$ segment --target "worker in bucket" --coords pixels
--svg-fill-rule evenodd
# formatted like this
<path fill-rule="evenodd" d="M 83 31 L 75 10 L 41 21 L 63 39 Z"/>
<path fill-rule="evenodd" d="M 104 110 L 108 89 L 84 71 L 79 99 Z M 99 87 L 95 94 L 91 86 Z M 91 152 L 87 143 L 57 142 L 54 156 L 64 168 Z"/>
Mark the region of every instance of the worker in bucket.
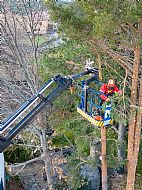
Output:
<path fill-rule="evenodd" d="M 122 93 L 121 89 L 120 91 L 119 89 L 115 84 L 115 83 L 114 79 L 109 79 L 107 83 L 103 83 L 99 91 L 101 95 L 100 94 L 101 101 L 100 105 L 101 107 L 104 102 L 108 102 L 108 103 L 110 102 L 110 98 L 109 97 L 114 95 L 115 94 L 121 95 Z M 94 117 L 96 118 L 94 119 L 99 120 L 103 120 L 103 119 L 100 113 L 101 112 L 97 110 L 98 112 L 99 113 L 95 115 L 98 115 Z"/>
<path fill-rule="evenodd" d="M 120 91 L 119 89 L 115 84 L 115 83 L 114 79 L 109 79 L 107 83 L 102 84 L 102 85 L 99 91 L 100 91 L 101 94 L 100 97 L 102 100 L 101 104 L 103 104 L 103 102 L 110 102 L 110 101 L 109 97 L 115 94 L 121 95 L 122 93 L 121 89 Z"/>

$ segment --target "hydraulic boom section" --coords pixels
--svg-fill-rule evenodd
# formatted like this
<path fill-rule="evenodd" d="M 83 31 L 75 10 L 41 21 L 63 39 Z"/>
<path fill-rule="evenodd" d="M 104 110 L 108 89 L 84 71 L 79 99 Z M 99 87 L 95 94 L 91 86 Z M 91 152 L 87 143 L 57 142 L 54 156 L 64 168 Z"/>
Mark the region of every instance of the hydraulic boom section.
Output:
<path fill-rule="evenodd" d="M 98 69 L 93 68 L 89 69 L 88 69 L 81 73 L 66 77 L 60 75 L 56 76 L 48 81 L 35 95 L 27 101 L 11 116 L 7 119 L 1 123 L 0 128 L 0 153 L 4 151 L 11 143 L 12 145 L 12 140 L 24 129 L 29 125 L 32 123 L 32 122 L 37 116 L 45 107 L 49 107 L 57 97 L 59 97 L 65 90 L 69 88 L 73 81 L 83 76 L 87 75 L 91 73 L 96 75 L 97 77 L 98 75 Z M 51 90 L 47 96 L 42 95 L 46 90 L 50 90 L 52 85 L 52 84 L 56 84 L 56 87 L 55 87 Z M 24 115 L 24 116 L 20 121 L 20 116 Z M 13 126 L 16 121 L 19 123 L 16 123 L 14 127 Z"/>

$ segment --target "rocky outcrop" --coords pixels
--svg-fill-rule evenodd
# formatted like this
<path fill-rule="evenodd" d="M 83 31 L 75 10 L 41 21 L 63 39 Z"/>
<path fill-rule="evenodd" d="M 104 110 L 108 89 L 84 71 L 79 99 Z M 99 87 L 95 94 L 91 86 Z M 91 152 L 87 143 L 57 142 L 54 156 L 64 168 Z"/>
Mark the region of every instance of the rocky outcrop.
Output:
<path fill-rule="evenodd" d="M 100 184 L 100 173 L 98 168 L 96 167 L 97 168 L 93 168 L 87 164 L 81 167 L 81 175 L 88 183 L 88 188 L 91 190 L 99 190 Z"/>

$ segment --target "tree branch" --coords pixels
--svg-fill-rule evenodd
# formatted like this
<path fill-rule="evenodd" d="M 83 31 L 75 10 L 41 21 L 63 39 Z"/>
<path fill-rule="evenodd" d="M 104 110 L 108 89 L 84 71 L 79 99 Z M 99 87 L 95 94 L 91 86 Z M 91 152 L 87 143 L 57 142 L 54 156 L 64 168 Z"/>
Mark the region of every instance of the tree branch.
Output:
<path fill-rule="evenodd" d="M 120 55 L 116 52 L 114 51 L 109 47 L 105 44 L 104 43 L 104 42 L 99 41 L 95 39 L 94 39 L 89 42 L 89 43 L 94 46 L 95 45 L 96 47 L 96 45 L 98 46 L 112 58 L 119 63 L 120 66 L 122 66 L 122 68 L 127 69 L 130 76 L 132 77 L 133 69 L 133 62 L 128 59 L 127 58 Z"/>

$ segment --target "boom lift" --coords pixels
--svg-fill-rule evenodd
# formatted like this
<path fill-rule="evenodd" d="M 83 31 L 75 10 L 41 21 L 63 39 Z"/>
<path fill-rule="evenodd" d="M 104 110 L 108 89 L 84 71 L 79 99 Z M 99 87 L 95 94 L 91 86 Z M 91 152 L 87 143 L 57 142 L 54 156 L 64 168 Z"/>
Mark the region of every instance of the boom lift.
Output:
<path fill-rule="evenodd" d="M 93 124 L 98 126 L 102 126 L 104 124 L 103 120 L 101 123 L 97 123 L 92 116 L 92 111 L 88 112 L 88 108 L 87 105 L 89 102 L 91 109 L 94 106 L 100 107 L 94 104 L 93 105 L 92 99 L 90 100 L 88 99 L 89 95 L 91 89 L 87 88 L 88 84 L 94 80 L 98 81 L 98 69 L 94 68 L 87 68 L 84 72 L 66 77 L 64 76 L 58 75 L 51 79 L 34 95 L 28 100 L 12 115 L 7 119 L 3 121 L 0 125 L 0 158 L 4 159 L 3 158 L 3 151 L 12 144 L 13 139 L 24 129 L 32 123 L 33 121 L 38 115 L 45 107 L 47 108 L 51 105 L 53 104 L 54 100 L 58 97 L 67 89 L 71 86 L 74 81 L 75 80 L 83 76 L 90 74 L 92 74 L 92 77 L 87 80 L 86 80 L 84 84 L 82 83 L 81 90 L 82 88 L 82 94 L 78 96 L 82 97 L 81 98 L 81 102 L 82 106 L 79 106 L 77 109 L 80 114 L 87 119 Z M 0 174 L 0 190 L 4 190 L 4 174 Z M 4 163 L 0 163 L 0 167 L 1 172 L 3 167 L 4 169 Z M 44 92 L 48 91 L 48 95 L 46 96 L 42 93 L 46 93 Z M 108 124 L 110 124 L 110 115 L 108 119 Z"/>
<path fill-rule="evenodd" d="M 8 146 L 12 144 L 12 140 L 24 129 L 29 125 L 45 107 L 49 107 L 58 96 L 59 96 L 67 89 L 72 85 L 73 81 L 81 77 L 93 73 L 96 77 L 98 74 L 98 70 L 94 68 L 90 69 L 88 69 L 85 71 L 81 73 L 66 77 L 60 75 L 56 76 L 48 81 L 35 95 L 27 101 L 11 116 L 0 124 L 0 153 L 2 153 Z M 52 84 L 56 85 L 47 96 L 44 97 L 43 93 L 47 90 L 50 90 Z M 16 123 L 22 115 L 24 116 L 13 128 L 14 123 Z M 37 103 L 35 107 L 33 109 L 33 107 L 35 103 Z M 28 114 L 26 114 L 28 110 L 30 110 Z"/>

